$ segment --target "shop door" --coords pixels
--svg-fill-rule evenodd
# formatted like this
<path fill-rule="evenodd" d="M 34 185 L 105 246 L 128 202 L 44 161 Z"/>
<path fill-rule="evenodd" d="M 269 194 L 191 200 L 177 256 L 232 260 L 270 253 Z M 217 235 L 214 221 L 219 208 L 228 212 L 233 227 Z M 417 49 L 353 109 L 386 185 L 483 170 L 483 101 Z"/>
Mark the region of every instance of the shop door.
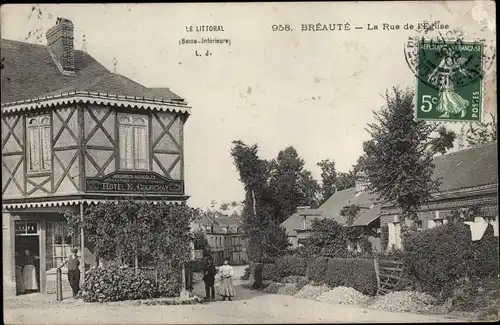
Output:
<path fill-rule="evenodd" d="M 15 242 L 16 282 L 18 294 L 26 294 L 40 291 L 40 227 L 38 222 L 20 221 L 16 221 L 15 226 L 16 235 Z"/>

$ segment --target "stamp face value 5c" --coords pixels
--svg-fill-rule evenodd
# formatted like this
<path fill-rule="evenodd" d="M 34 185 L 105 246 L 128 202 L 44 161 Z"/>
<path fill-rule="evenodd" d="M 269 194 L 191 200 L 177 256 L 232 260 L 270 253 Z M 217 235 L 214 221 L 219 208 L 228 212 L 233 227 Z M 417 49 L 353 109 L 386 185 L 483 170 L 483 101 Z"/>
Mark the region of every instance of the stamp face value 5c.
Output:
<path fill-rule="evenodd" d="M 416 97 L 416 119 L 423 120 L 476 122 L 481 121 L 482 112 L 483 44 L 478 42 L 451 42 L 421 41 L 418 48 L 417 86 Z"/>

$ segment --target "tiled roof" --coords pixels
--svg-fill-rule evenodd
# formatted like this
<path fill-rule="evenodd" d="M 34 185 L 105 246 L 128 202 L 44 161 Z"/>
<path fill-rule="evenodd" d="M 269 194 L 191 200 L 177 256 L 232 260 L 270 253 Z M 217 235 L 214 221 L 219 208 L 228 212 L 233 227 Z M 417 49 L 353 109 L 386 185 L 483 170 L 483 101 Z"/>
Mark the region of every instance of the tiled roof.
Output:
<path fill-rule="evenodd" d="M 287 219 L 282 223 L 281 224 L 285 229 L 286 233 L 290 236 L 296 236 L 297 234 L 296 229 L 302 229 L 303 227 L 303 223 L 304 217 L 303 213 L 301 216 L 300 211 L 295 213 Z M 321 219 L 325 218 L 324 216 L 320 215 L 306 215 L 306 221 L 305 228 L 307 229 L 311 227 L 313 220 L 317 219 Z"/>
<path fill-rule="evenodd" d="M 2 103 L 7 103 L 76 91 L 86 91 L 125 96 L 133 96 L 167 100 L 182 101 L 184 100 L 166 88 L 149 88 L 121 75 L 110 72 L 90 55 L 82 51 L 75 50 L 75 60 L 76 74 L 72 76 L 63 75 L 54 62 L 46 46 L 10 40 L 1 39 L 1 56 L 6 59 L 1 63 L 5 64 L 1 74 L 1 89 Z"/>
<path fill-rule="evenodd" d="M 314 219 L 318 219 L 331 218 L 341 224 L 345 223 L 344 217 L 339 214 L 343 207 L 353 205 L 357 205 L 362 208 L 354 222 L 354 225 L 366 225 L 377 218 L 372 216 L 374 213 L 378 214 L 375 203 L 377 196 L 366 191 L 356 194 L 356 188 L 354 187 L 337 192 L 326 201 L 317 209 L 309 209 L 299 210 L 281 224 L 285 229 L 289 236 L 295 236 L 296 232 L 295 229 L 303 229 L 303 216 L 306 215 L 306 228 L 310 227 Z"/>
<path fill-rule="evenodd" d="M 440 156 L 434 159 L 435 167 L 433 179 L 441 178 L 440 192 L 442 192 L 484 185 L 494 184 L 498 183 L 498 157 L 497 140 L 485 145 L 474 147 Z"/>
<path fill-rule="evenodd" d="M 229 226 L 238 227 L 242 225 L 242 223 L 239 219 L 230 217 L 223 216 L 219 216 L 215 218 L 215 221 L 220 225 L 225 226 Z"/>
<path fill-rule="evenodd" d="M 344 223 L 344 218 L 339 214 L 343 207 L 353 205 L 357 205 L 363 208 L 369 208 L 376 203 L 377 195 L 366 191 L 356 194 L 356 189 L 357 188 L 353 187 L 348 189 L 337 192 L 333 195 L 318 208 L 323 211 L 323 215 L 329 218 L 333 218 L 335 220 L 340 223 Z"/>
<path fill-rule="evenodd" d="M 297 212 L 302 216 L 321 216 L 323 213 L 323 211 L 319 209 L 299 209 Z"/>
<path fill-rule="evenodd" d="M 198 216 L 194 222 L 197 226 L 201 226 L 204 230 L 206 226 L 213 227 L 213 234 L 234 234 L 238 233 L 236 228 L 240 228 L 241 233 L 242 222 L 238 219 L 225 216 L 217 216 L 212 218 L 205 215 L 201 215 L 203 216 Z M 221 213 L 215 212 L 219 214 Z"/>
<path fill-rule="evenodd" d="M 381 206 L 379 205 L 375 205 L 370 209 L 362 209 L 359 214 L 357 218 L 354 221 L 353 226 L 366 226 L 378 218 L 380 213 L 381 213 Z"/>

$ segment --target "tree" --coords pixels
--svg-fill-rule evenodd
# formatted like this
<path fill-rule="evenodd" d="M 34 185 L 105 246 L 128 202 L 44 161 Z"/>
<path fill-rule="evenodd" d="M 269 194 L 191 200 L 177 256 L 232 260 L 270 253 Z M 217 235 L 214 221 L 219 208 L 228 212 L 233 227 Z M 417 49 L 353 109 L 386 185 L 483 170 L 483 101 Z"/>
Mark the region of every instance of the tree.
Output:
<path fill-rule="evenodd" d="M 75 234 L 79 234 L 82 227 L 88 240 L 94 247 L 94 253 L 99 259 L 124 265 L 131 264 L 136 257 L 153 264 L 157 269 L 172 268 L 179 268 L 185 262 L 190 261 L 190 243 L 192 239 L 189 226 L 197 212 L 186 205 L 171 205 L 163 202 L 157 205 L 147 202 L 141 202 L 130 200 L 124 200 L 117 203 L 111 202 L 89 206 L 85 209 L 83 222 L 78 214 L 66 214 L 67 221 Z"/>
<path fill-rule="evenodd" d="M 497 140 L 497 132 L 498 132 L 496 119 L 494 115 L 490 114 L 491 121 L 487 122 L 479 122 L 476 127 L 470 122 L 469 127 L 466 133 L 466 140 L 469 147 L 473 147 L 477 146 Z"/>
<path fill-rule="evenodd" d="M 375 119 L 378 124 L 369 124 L 369 132 L 372 137 L 373 142 L 365 147 L 365 159 L 364 168 L 370 181 L 369 189 L 377 193 L 383 203 L 394 203 L 401 211 L 401 216 L 403 220 L 407 218 L 415 219 L 420 206 L 430 198 L 432 192 L 438 189 L 439 181 L 431 179 L 434 169 L 432 144 L 430 135 L 433 130 L 432 125 L 422 121 L 418 121 L 414 119 L 413 91 L 403 90 L 394 87 L 392 97 L 387 91 L 386 96 L 387 107 L 378 112 L 374 112 Z"/>
<path fill-rule="evenodd" d="M 277 208 L 272 196 L 272 192 L 269 187 L 269 181 L 271 173 L 270 163 L 258 157 L 258 145 L 253 145 L 249 146 L 240 141 L 233 141 L 233 146 L 231 153 L 245 190 L 245 199 L 243 209 L 244 230 L 248 240 L 248 255 L 250 260 L 255 261 L 266 259 L 271 259 L 284 254 L 288 246 L 288 242 L 284 228 L 279 225 L 277 221 Z"/>
<path fill-rule="evenodd" d="M 205 234 L 203 230 L 199 229 L 200 230 L 196 230 L 193 234 L 194 240 L 193 239 L 194 245 L 194 249 L 197 250 L 201 250 L 203 251 L 203 255 L 206 256 L 211 254 L 211 247 L 209 244 Z"/>
<path fill-rule="evenodd" d="M 443 126 L 436 126 L 438 135 L 434 138 L 430 140 L 431 147 L 431 151 L 443 155 L 450 149 L 452 149 L 454 145 L 454 142 L 457 138 L 457 134 L 453 131 L 449 130 Z"/>
<path fill-rule="evenodd" d="M 311 206 L 316 204 L 316 197 L 319 191 L 319 185 L 310 172 L 304 169 L 305 162 L 299 156 L 296 150 L 292 147 L 288 147 L 279 152 L 277 159 L 273 160 L 269 163 L 271 173 L 269 181 L 269 188 L 272 193 L 273 199 L 276 209 L 277 222 L 281 223 L 294 213 L 295 213 L 298 206 Z"/>
<path fill-rule="evenodd" d="M 307 251 L 316 256 L 342 257 L 346 257 L 348 253 L 347 249 L 348 237 L 347 239 L 345 228 L 332 219 L 315 219 L 312 223 L 309 237 L 305 241 L 305 246 Z"/>
<path fill-rule="evenodd" d="M 352 226 L 356 217 L 360 211 L 361 210 L 359 206 L 360 205 L 356 205 L 352 204 L 353 205 L 343 207 L 340 212 L 340 215 L 344 217 L 346 222 L 347 227 L 348 226 Z"/>
<path fill-rule="evenodd" d="M 228 204 L 230 203 L 224 202 L 222 204 L 221 202 L 220 209 L 222 211 L 228 211 L 230 205 Z"/>
<path fill-rule="evenodd" d="M 355 186 L 355 182 L 356 178 L 354 171 L 350 171 L 346 173 L 342 172 L 341 171 L 338 175 L 336 186 L 337 191 L 341 191 Z"/>
<path fill-rule="evenodd" d="M 321 170 L 321 193 L 323 202 L 329 198 L 336 192 L 338 179 L 334 160 L 323 160 L 319 162 L 318 161 L 317 166 L 319 166 Z"/>

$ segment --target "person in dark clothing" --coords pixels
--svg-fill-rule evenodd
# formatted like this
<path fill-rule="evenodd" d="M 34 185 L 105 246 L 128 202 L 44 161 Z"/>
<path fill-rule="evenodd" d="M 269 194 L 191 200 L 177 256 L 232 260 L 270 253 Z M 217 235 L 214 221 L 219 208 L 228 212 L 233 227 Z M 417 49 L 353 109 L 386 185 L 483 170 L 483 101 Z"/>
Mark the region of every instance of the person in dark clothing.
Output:
<path fill-rule="evenodd" d="M 258 289 L 262 288 L 262 279 L 263 281 L 262 273 L 263 267 L 261 262 L 260 260 L 256 263 L 254 271 L 254 278 L 255 280 L 253 284 L 252 285 L 253 288 Z"/>
<path fill-rule="evenodd" d="M 79 268 L 80 262 L 77 255 L 78 251 L 77 247 L 71 250 L 72 253 L 65 262 L 60 266 L 62 267 L 67 264 L 68 272 L 68 280 L 73 292 L 73 298 L 77 299 L 76 298 L 80 290 L 80 272 Z"/>
<path fill-rule="evenodd" d="M 207 259 L 206 263 L 204 267 L 204 273 L 203 280 L 205 284 L 205 293 L 206 291 L 205 299 L 208 300 L 210 299 L 215 300 L 215 289 L 214 285 L 215 281 L 216 269 L 211 259 Z"/>

